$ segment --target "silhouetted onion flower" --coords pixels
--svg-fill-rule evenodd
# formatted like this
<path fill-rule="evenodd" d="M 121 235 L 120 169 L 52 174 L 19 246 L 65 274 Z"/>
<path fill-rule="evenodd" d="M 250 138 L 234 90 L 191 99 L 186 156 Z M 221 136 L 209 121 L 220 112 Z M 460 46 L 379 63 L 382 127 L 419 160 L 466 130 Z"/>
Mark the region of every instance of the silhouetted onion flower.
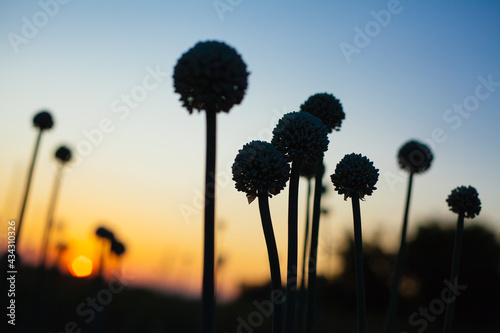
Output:
<path fill-rule="evenodd" d="M 71 150 L 67 147 L 66 146 L 62 146 L 60 147 L 59 147 L 55 154 L 55 156 L 61 163 L 65 163 L 70 161 L 72 156 Z"/>
<path fill-rule="evenodd" d="M 175 92 L 180 94 L 180 99 L 190 114 L 196 109 L 206 111 L 207 130 L 206 135 L 205 204 L 204 243 L 204 261 L 202 295 L 202 311 L 201 326 L 202 332 L 209 333 L 215 332 L 215 189 L 216 143 L 216 114 L 221 111 L 228 112 L 233 106 L 241 103 L 248 85 L 248 77 L 247 66 L 235 49 L 225 43 L 217 41 L 199 42 L 180 57 L 174 69 L 173 75 Z"/>
<path fill-rule="evenodd" d="M 406 242 L 406 238 L 408 223 L 409 208 L 410 204 L 413 179 L 414 174 L 418 174 L 423 173 L 429 169 L 433 158 L 433 154 L 428 146 L 416 140 L 410 140 L 399 149 L 397 158 L 400 167 L 409 172 L 406 206 L 404 214 L 401 232 L 400 247 L 397 255 L 395 269 L 392 282 L 391 292 L 384 332 L 388 333 L 392 332 L 396 315 L 399 298 L 399 287 L 402 271 L 403 259 Z"/>
<path fill-rule="evenodd" d="M 60 146 L 55 153 L 55 157 L 59 164 L 54 180 L 51 198 L 49 205 L 48 213 L 44 233 L 42 245 L 42 252 L 41 265 L 44 266 L 45 264 L 50 238 L 55 213 L 55 209 L 61 184 L 63 173 L 63 169 L 66 164 L 70 161 L 72 156 L 71 151 L 68 147 L 64 146 Z"/>
<path fill-rule="evenodd" d="M 105 257 L 111 249 L 111 245 L 112 243 L 115 239 L 113 232 L 106 228 L 106 227 L 101 226 L 96 229 L 95 234 L 97 237 L 101 239 L 101 254 L 98 275 L 98 277 L 101 278 L 103 277 L 105 262 Z"/>
<path fill-rule="evenodd" d="M 473 218 L 480 213 L 481 207 L 481 203 L 479 199 L 477 190 L 471 186 L 461 186 L 452 190 L 451 194 L 448 196 L 447 201 L 450 210 L 458 214 L 463 214 L 467 218 Z"/>
<path fill-rule="evenodd" d="M 464 224 L 464 217 L 473 218 L 479 214 L 481 209 L 481 203 L 476 189 L 471 186 L 461 186 L 452 190 L 446 201 L 447 201 L 450 210 L 458 214 L 457 228 L 455 235 L 450 280 L 453 285 L 458 284 L 458 280 L 462 243 Z M 443 332 L 446 333 L 450 333 L 452 326 L 454 310 L 456 301 L 446 302 L 446 308 Z M 454 294 L 450 289 L 447 296 L 449 300 L 455 298 Z"/>
<path fill-rule="evenodd" d="M 119 256 L 123 255 L 125 251 L 125 247 L 123 243 L 115 239 L 113 239 L 111 245 L 111 253 L 112 251 L 115 255 Z"/>
<path fill-rule="evenodd" d="M 334 130 L 339 131 L 341 126 L 342 121 L 345 119 L 345 114 L 342 105 L 338 99 L 331 94 L 327 93 L 318 93 L 311 96 L 300 106 L 301 111 L 307 112 L 319 118 L 325 125 L 330 133 Z"/>
<path fill-rule="evenodd" d="M 314 163 L 322 157 L 327 149 L 329 141 L 327 137 L 328 131 L 326 127 L 320 119 L 308 113 L 307 112 L 291 112 L 284 115 L 279 121 L 273 132 L 272 144 L 276 146 L 287 158 L 289 162 L 300 160 L 305 163 Z"/>
<path fill-rule="evenodd" d="M 345 200 L 350 196 L 352 203 L 354 230 L 355 252 L 355 264 L 356 274 L 357 296 L 358 320 L 358 333 L 366 333 L 366 304 L 364 278 L 363 255 L 361 218 L 360 207 L 360 199 L 362 200 L 365 195 L 371 195 L 376 188 L 375 185 L 378 181 L 379 171 L 368 158 L 360 154 L 352 153 L 344 157 L 336 166 L 335 173 L 331 175 L 331 180 L 339 194 L 343 194 Z"/>
<path fill-rule="evenodd" d="M 304 163 L 317 163 L 320 161 L 328 147 L 329 141 L 327 137 L 328 131 L 325 125 L 316 117 L 306 112 L 305 111 L 286 113 L 279 121 L 273 131 L 272 144 L 286 156 L 288 161 L 292 162 L 289 192 L 288 229 L 288 251 L 286 304 L 285 323 L 285 332 L 291 332 L 295 324 L 295 315 L 297 292 L 297 277 L 298 219 L 297 215 L 298 203 L 298 196 L 300 172 Z"/>
<path fill-rule="evenodd" d="M 373 162 L 366 157 L 359 154 L 351 153 L 353 154 L 345 155 L 344 158 L 336 165 L 335 173 L 331 175 L 331 180 L 339 194 L 344 194 L 344 201 L 349 197 L 363 200 L 365 195 L 371 195 L 376 188 L 375 185 L 377 183 L 379 175 L 378 170 L 373 166 Z"/>
<path fill-rule="evenodd" d="M 249 74 L 245 63 L 235 49 L 225 43 L 217 41 L 207 41 L 203 42 L 199 42 L 192 48 L 182 55 L 175 66 L 173 75 L 175 91 L 181 95 L 180 99 L 191 114 L 193 109 L 220 112 L 220 111 L 229 112 L 233 105 L 240 104 L 244 96 L 247 85 L 247 79 Z"/>
<path fill-rule="evenodd" d="M 430 167 L 431 163 L 433 159 L 433 154 L 428 146 L 418 141 L 414 140 L 410 140 L 401 147 L 398 153 L 398 161 L 401 168 L 406 170 L 412 173 L 421 173 L 427 171 Z"/>
<path fill-rule="evenodd" d="M 33 123 L 34 127 L 38 128 L 39 132 L 37 138 L 35 142 L 35 146 L 30 169 L 29 169 L 26 186 L 19 216 L 19 220 L 17 224 L 16 245 L 19 241 L 21 234 L 21 230 L 25 210 L 29 194 L 30 186 L 32 178 L 39 146 L 43 132 L 52 128 L 54 124 L 54 122 L 50 113 L 46 111 L 41 111 L 35 115 L 33 119 Z"/>
<path fill-rule="evenodd" d="M 239 151 L 232 168 L 233 178 L 236 184 L 236 189 L 246 193 L 248 198 L 254 198 L 260 193 L 265 193 L 271 197 L 280 193 L 285 187 L 290 175 L 290 167 L 284 155 L 274 146 L 270 143 L 256 140 L 244 145 Z"/>
<path fill-rule="evenodd" d="M 95 233 L 97 237 L 111 241 L 114 240 L 114 234 L 110 230 L 102 226 L 97 228 Z"/>
<path fill-rule="evenodd" d="M 314 331 L 314 322 L 316 302 L 317 266 L 317 252 L 319 232 L 319 227 L 321 211 L 321 200 L 322 192 L 320 189 L 323 185 L 324 168 L 322 158 L 316 165 L 316 170 L 312 171 L 315 178 L 315 185 L 316 189 L 314 195 L 313 216 L 312 220 L 311 239 L 309 254 L 309 260 L 308 288 L 307 304 L 306 331 Z M 319 118 L 327 128 L 330 134 L 334 130 L 339 131 L 343 120 L 345 119 L 345 115 L 342 105 L 339 100 L 329 93 L 318 93 L 309 97 L 300 107 L 301 111 L 307 112 Z M 304 243 L 305 246 L 307 245 L 308 229 L 306 229 Z M 305 272 L 306 261 L 304 259 L 303 272 Z M 304 285 L 304 277 L 301 281 L 301 285 Z M 304 247 L 304 257 L 307 248 Z M 308 224 L 306 219 L 306 228 L 308 228 Z M 309 212 L 306 217 L 309 218 Z"/>
<path fill-rule="evenodd" d="M 245 193 L 250 203 L 258 196 L 259 208 L 269 259 L 273 292 L 282 290 L 280 267 L 278 253 L 272 223 L 268 199 L 274 195 L 279 194 L 285 187 L 290 175 L 290 167 L 284 155 L 274 146 L 268 142 L 258 141 L 252 141 L 239 150 L 232 167 L 233 179 L 236 184 L 236 189 Z M 273 333 L 283 333 L 283 322 L 282 318 L 283 306 L 277 300 L 273 300 L 275 307 L 273 314 Z"/>
<path fill-rule="evenodd" d="M 34 126 L 40 129 L 41 130 L 47 130 L 52 128 L 54 124 L 52 117 L 50 113 L 46 111 L 42 111 L 35 115 L 33 122 Z"/>

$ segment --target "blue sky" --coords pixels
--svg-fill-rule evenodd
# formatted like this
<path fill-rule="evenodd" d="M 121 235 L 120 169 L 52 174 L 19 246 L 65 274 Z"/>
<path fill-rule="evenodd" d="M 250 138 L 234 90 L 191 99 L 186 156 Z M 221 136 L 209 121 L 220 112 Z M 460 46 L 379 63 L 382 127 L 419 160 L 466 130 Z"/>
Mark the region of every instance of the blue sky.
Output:
<path fill-rule="evenodd" d="M 398 169 L 395 156 L 400 146 L 412 137 L 429 143 L 436 158 L 429 172 L 415 178 L 410 229 L 430 218 L 437 217 L 453 221 L 455 217 L 446 207 L 445 198 L 455 186 L 472 185 L 477 188 L 484 206 L 478 221 L 500 233 L 498 204 L 500 124 L 500 4 L 496 1 L 182 1 L 80 1 L 0 2 L 0 111 L 0 152 L 2 159 L 0 178 L 0 217 L 5 220 L 16 216 L 35 134 L 30 122 L 40 108 L 52 111 L 57 125 L 43 139 L 26 224 L 33 252 L 40 242 L 36 235 L 46 214 L 46 196 L 50 188 L 53 152 L 61 142 L 70 145 L 81 159 L 66 176 L 57 216 L 67 225 L 65 237 L 83 243 L 98 219 L 107 221 L 120 231 L 132 247 L 124 266 L 136 267 L 146 251 L 155 264 L 161 263 L 163 256 L 146 250 L 152 241 L 162 248 L 161 253 L 187 253 L 198 259 L 201 252 L 201 218 L 197 200 L 203 188 L 204 148 L 204 115 L 188 115 L 173 92 L 172 69 L 180 55 L 200 40 L 217 39 L 236 47 L 251 71 L 248 91 L 241 105 L 218 117 L 218 167 L 220 178 L 217 218 L 227 224 L 221 251 L 231 251 L 234 260 L 228 260 L 228 280 L 245 280 L 250 274 L 236 264 L 253 256 L 265 261 L 266 255 L 256 204 L 248 206 L 243 193 L 237 193 L 227 171 L 240 147 L 251 139 L 271 140 L 269 135 L 281 114 L 296 110 L 312 93 L 331 92 L 343 103 L 346 119 L 340 132 L 332 133 L 326 158 L 327 174 L 333 173 L 336 163 L 348 152 L 364 153 L 380 170 L 379 189 L 363 203 L 364 229 L 369 237 L 379 230 L 389 245 L 397 238 L 403 207 L 406 179 Z M 323 238 L 337 240 L 351 227 L 350 205 L 332 190 L 323 201 L 333 212 L 324 219 Z M 281 255 L 286 254 L 286 193 L 271 201 Z M 115 107 L 125 106 L 124 97 L 146 91 L 124 114 Z M 340 45 L 356 47 L 358 51 L 346 57 Z M 253 271 L 257 277 L 266 278 L 266 265 Z M 455 105 L 469 107 L 457 113 Z M 194 276 L 200 271 L 194 258 Z M 145 80 L 154 88 L 143 90 Z M 30 32 L 26 20 L 38 30 Z M 12 39 L 26 38 L 18 46 Z"/>

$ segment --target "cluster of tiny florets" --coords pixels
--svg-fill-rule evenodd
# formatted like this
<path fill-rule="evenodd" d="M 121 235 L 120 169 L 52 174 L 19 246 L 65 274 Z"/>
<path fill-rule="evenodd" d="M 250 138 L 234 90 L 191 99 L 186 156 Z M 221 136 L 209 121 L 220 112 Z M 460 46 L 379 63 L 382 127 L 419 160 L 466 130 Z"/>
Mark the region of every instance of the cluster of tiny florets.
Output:
<path fill-rule="evenodd" d="M 351 153 L 353 154 L 345 155 L 344 158 L 336 165 L 335 173 L 331 175 L 331 180 L 339 194 L 344 194 L 344 199 L 357 197 L 363 199 L 365 195 L 371 195 L 376 188 L 375 185 L 378 182 L 379 170 L 374 167 L 373 162 L 366 157 L 359 154 Z"/>
<path fill-rule="evenodd" d="M 450 210 L 458 214 L 464 214 L 464 217 L 469 218 L 473 218 L 480 213 L 481 207 L 481 203 L 477 191 L 474 187 L 470 186 L 461 186 L 452 190 L 451 194 L 448 196 L 447 201 Z"/>
<path fill-rule="evenodd" d="M 239 104 L 243 99 L 248 83 L 247 81 L 248 77 L 247 67 L 242 58 L 235 49 L 222 42 L 214 41 L 197 42 L 197 44 L 181 56 L 175 67 L 173 76 L 175 91 L 181 95 L 180 99 L 191 114 L 194 109 L 215 112 L 223 111 L 228 113 L 233 105 Z"/>
<path fill-rule="evenodd" d="M 400 167 L 413 173 L 421 173 L 427 171 L 429 168 L 433 159 L 433 155 L 429 147 L 422 143 L 415 140 L 411 140 L 404 144 L 400 149 L 398 153 L 398 160 Z"/>
<path fill-rule="evenodd" d="M 284 155 L 275 147 L 270 143 L 256 140 L 246 144 L 239 151 L 232 167 L 233 178 L 237 190 L 246 193 L 248 197 L 254 197 L 261 193 L 267 193 L 269 196 L 276 195 L 285 187 L 290 175 L 290 167 Z"/>
<path fill-rule="evenodd" d="M 345 119 L 345 114 L 342 105 L 338 99 L 331 94 L 325 93 L 319 93 L 309 97 L 300 107 L 301 111 L 307 112 L 319 118 L 325 125 L 330 133 L 334 130 L 339 131 L 341 126 L 342 121 Z"/>
<path fill-rule="evenodd" d="M 291 112 L 284 115 L 279 121 L 273 131 L 273 137 L 271 142 L 287 157 L 288 161 L 300 159 L 305 163 L 314 163 L 322 158 L 328 147 L 329 140 L 327 139 L 328 131 L 325 125 L 317 117 L 305 112 L 300 111 L 298 112 Z"/>

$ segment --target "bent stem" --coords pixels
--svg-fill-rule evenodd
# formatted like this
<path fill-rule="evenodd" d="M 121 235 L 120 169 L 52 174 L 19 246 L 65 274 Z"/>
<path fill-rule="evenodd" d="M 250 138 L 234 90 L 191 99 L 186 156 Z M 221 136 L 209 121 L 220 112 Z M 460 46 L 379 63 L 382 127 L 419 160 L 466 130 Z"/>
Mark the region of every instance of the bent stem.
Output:
<path fill-rule="evenodd" d="M 319 229 L 321 210 L 322 182 L 323 175 L 324 173 L 323 160 L 321 160 L 317 163 L 315 175 L 315 187 L 313 209 L 311 239 L 309 259 L 308 280 L 307 318 L 306 321 L 306 332 L 312 332 L 313 330 L 315 317 L 317 278 L 317 253 L 318 247 Z"/>
<path fill-rule="evenodd" d="M 358 326 L 358 333 L 366 333 L 366 304 L 365 293 L 364 274 L 363 253 L 362 236 L 361 219 L 359 197 L 352 197 L 353 220 L 354 224 L 355 259 L 356 278 L 357 296 L 357 304 Z"/>
<path fill-rule="evenodd" d="M 290 181 L 289 196 L 288 219 L 288 248 L 287 279 L 286 298 L 285 321 L 285 333 L 293 333 L 295 330 L 296 307 L 297 289 L 297 282 L 298 232 L 298 194 L 300 173 L 302 164 L 301 158 L 292 162 Z"/>
<path fill-rule="evenodd" d="M 282 294 L 282 289 L 280 268 L 279 259 L 276 242 L 273 229 L 269 206 L 269 202 L 267 193 L 259 193 L 258 195 L 259 209 L 264 233 L 270 266 L 271 280 L 273 290 L 272 295 L 279 291 L 279 294 Z M 272 299 L 274 305 L 273 318 L 273 326 L 272 333 L 283 333 L 283 309 L 282 302 L 277 302 L 276 300 Z"/>
<path fill-rule="evenodd" d="M 389 304 L 385 327 L 384 332 L 388 333 L 392 332 L 397 311 L 399 300 L 399 287 L 402 271 L 402 267 L 404 254 L 406 243 L 406 237 L 407 231 L 409 210 L 412 186 L 414 172 L 411 172 L 409 178 L 408 182 L 407 195 L 406 206 L 404 214 L 402 229 L 401 234 L 401 238 L 399 250 L 397 255 L 395 269 L 392 284 Z"/>
<path fill-rule="evenodd" d="M 22 205 L 18 223 L 17 224 L 17 230 L 15 242 L 16 246 L 21 236 L 21 228 L 23 220 L 25 210 L 29 194 L 30 186 L 32 178 L 36 160 L 37 154 L 43 131 L 44 130 L 40 129 L 36 140 L 35 145 L 33 156 L 30 169 L 28 175 L 26 187 Z"/>
<path fill-rule="evenodd" d="M 206 110 L 206 120 L 207 124 L 206 137 L 206 165 L 205 184 L 204 239 L 204 257 L 203 272 L 202 295 L 202 308 L 201 331 L 205 333 L 215 333 L 215 237 L 215 177 L 216 155 L 216 112 L 212 110 Z"/>
<path fill-rule="evenodd" d="M 458 282 L 459 269 L 463 235 L 464 221 L 464 213 L 460 213 L 458 217 L 457 225 L 457 229 L 455 234 L 452 263 L 450 278 L 450 283 L 454 284 L 454 283 Z M 453 317 L 456 299 L 452 301 L 447 303 L 445 315 L 443 333 L 450 333 L 452 328 Z M 450 289 L 448 292 L 448 300 L 453 299 L 453 291 Z"/>

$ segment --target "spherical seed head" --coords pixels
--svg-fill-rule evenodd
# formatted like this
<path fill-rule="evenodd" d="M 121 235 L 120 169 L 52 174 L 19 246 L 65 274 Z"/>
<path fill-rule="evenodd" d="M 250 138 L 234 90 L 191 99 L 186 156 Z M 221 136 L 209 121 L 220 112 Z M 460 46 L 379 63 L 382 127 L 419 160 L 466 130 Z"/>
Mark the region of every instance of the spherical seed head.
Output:
<path fill-rule="evenodd" d="M 63 164 L 70 161 L 72 156 L 71 150 L 68 147 L 64 146 L 60 146 L 57 150 L 55 154 L 56 159 L 57 159 Z"/>
<path fill-rule="evenodd" d="M 117 240 L 113 240 L 111 244 L 111 251 L 117 255 L 117 256 L 121 256 L 125 251 L 126 250 L 124 244 Z"/>
<path fill-rule="evenodd" d="M 191 114 L 194 109 L 215 112 L 223 111 L 228 113 L 234 104 L 240 104 L 244 96 L 248 83 L 248 75 L 247 68 L 242 58 L 235 49 L 222 42 L 215 41 L 199 42 L 180 57 L 175 67 L 173 76 L 175 92 L 181 95 L 180 99 Z"/>
<path fill-rule="evenodd" d="M 286 114 L 280 119 L 273 132 L 272 144 L 286 156 L 289 162 L 300 158 L 305 163 L 314 163 L 322 158 L 328 147 L 329 140 L 327 139 L 328 131 L 325 125 L 317 117 L 305 112 L 300 111 L 298 112 L 291 112 Z"/>
<path fill-rule="evenodd" d="M 464 214 L 464 217 L 469 218 L 473 218 L 480 213 L 481 207 L 481 202 L 478 196 L 478 192 L 474 187 L 470 186 L 461 186 L 452 190 L 451 194 L 450 194 L 446 200 L 451 211 L 452 211 L 458 214 Z"/>
<path fill-rule="evenodd" d="M 246 144 L 239 151 L 232 167 L 233 179 L 235 182 L 235 186 L 238 191 L 246 192 L 248 198 L 254 198 L 260 193 L 267 193 L 269 196 L 276 195 L 285 187 L 290 175 L 290 167 L 284 155 L 275 147 L 271 143 L 256 140 Z"/>
<path fill-rule="evenodd" d="M 41 111 L 34 116 L 33 121 L 34 126 L 37 127 L 42 130 L 47 130 L 52 128 L 54 124 L 53 119 L 50 113 L 46 111 Z"/>
<path fill-rule="evenodd" d="M 338 99 L 331 94 L 325 93 L 319 93 L 309 97 L 300 107 L 301 111 L 307 112 L 319 118 L 325 125 L 330 133 L 334 130 L 339 131 L 341 126 L 342 121 L 345 119 L 345 114 L 342 105 Z"/>
<path fill-rule="evenodd" d="M 375 185 L 377 183 L 379 175 L 378 170 L 374 167 L 373 162 L 366 157 L 359 154 L 352 153 L 344 156 L 344 158 L 336 165 L 335 173 L 331 175 L 331 180 L 339 194 L 344 194 L 344 199 L 358 197 L 359 199 L 363 199 L 365 195 L 371 195 L 376 188 Z"/>
<path fill-rule="evenodd" d="M 95 233 L 98 237 L 110 240 L 112 240 L 114 239 L 114 235 L 111 231 L 106 228 L 101 226 L 97 228 Z"/>
<path fill-rule="evenodd" d="M 422 173 L 428 170 L 430 166 L 433 159 L 433 155 L 429 147 L 422 143 L 415 140 L 410 140 L 403 145 L 400 149 L 398 153 L 398 161 L 401 168 L 407 170 L 412 173 Z"/>

